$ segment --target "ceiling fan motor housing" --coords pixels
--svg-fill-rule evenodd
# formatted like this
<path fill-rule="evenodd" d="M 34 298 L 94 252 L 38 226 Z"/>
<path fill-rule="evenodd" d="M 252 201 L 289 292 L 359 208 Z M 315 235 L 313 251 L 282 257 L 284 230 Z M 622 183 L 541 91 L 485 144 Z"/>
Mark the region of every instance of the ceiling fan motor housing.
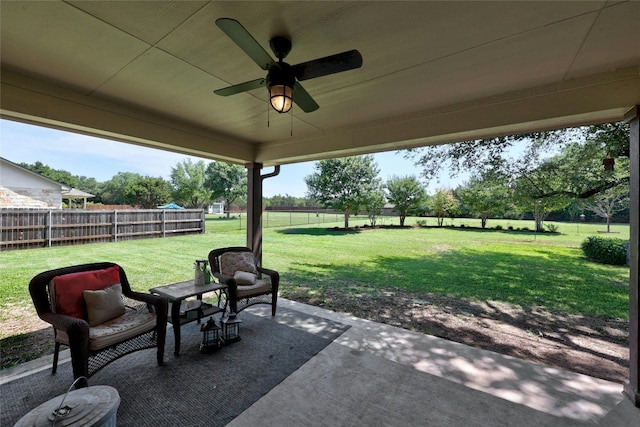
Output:
<path fill-rule="evenodd" d="M 276 36 L 270 40 L 270 47 L 274 54 L 280 61 L 286 57 L 292 48 L 292 43 L 288 38 L 280 36 Z"/>
<path fill-rule="evenodd" d="M 281 85 L 287 86 L 293 88 L 295 84 L 295 77 L 292 68 L 289 64 L 283 62 L 275 63 L 271 66 L 267 75 L 267 88 L 270 88 L 274 86 Z"/>

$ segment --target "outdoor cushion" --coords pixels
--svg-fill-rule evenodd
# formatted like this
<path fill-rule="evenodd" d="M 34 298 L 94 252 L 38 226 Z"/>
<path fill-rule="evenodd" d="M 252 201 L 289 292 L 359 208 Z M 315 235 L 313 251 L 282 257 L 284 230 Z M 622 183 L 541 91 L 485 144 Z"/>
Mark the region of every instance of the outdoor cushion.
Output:
<path fill-rule="evenodd" d="M 103 323 L 95 327 L 89 327 L 89 349 L 93 351 L 102 349 L 127 340 L 149 330 L 149 328 L 153 328 L 156 322 L 156 314 L 150 312 L 145 308 L 137 310 L 127 309 L 125 314 L 109 321 Z M 68 335 L 62 330 L 57 329 L 56 340 L 64 344 L 69 345 Z"/>
<path fill-rule="evenodd" d="M 257 273 L 253 252 L 228 252 L 220 255 L 220 267 L 221 273 L 230 276 L 234 276 L 237 270 L 255 274 Z"/>
<path fill-rule="evenodd" d="M 102 289 L 120 282 L 119 269 L 118 265 L 104 269 L 73 273 L 54 277 L 50 284 L 50 290 L 55 300 L 54 312 L 78 318 L 85 318 L 83 292 L 86 290 L 97 290 Z"/>
<path fill-rule="evenodd" d="M 255 274 L 244 271 L 240 270 L 236 271 L 233 277 L 238 285 L 251 285 L 255 284 L 256 280 L 256 276 Z"/>
<path fill-rule="evenodd" d="M 264 293 L 268 293 L 272 292 L 271 283 L 265 280 L 256 280 L 255 284 L 246 286 L 237 286 L 237 298 L 242 298 L 248 296 L 254 296 L 258 294 Z"/>
<path fill-rule="evenodd" d="M 83 294 L 86 305 L 87 313 L 87 318 L 89 326 L 93 327 L 122 315 L 125 313 L 125 306 L 122 297 L 122 288 L 120 283 L 116 284 L 100 290 L 85 290 Z"/>

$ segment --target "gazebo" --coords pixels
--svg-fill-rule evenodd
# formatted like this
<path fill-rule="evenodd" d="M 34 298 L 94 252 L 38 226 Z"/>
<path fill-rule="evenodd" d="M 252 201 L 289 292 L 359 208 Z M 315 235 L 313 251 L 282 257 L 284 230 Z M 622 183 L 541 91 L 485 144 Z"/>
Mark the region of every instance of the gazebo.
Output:
<path fill-rule="evenodd" d="M 83 201 L 83 209 L 86 209 L 87 203 L 87 199 L 95 197 L 95 195 L 79 190 L 75 188 L 70 189 L 62 192 L 62 200 L 68 200 L 69 207 L 71 207 L 71 203 L 73 200 L 82 199 Z"/>

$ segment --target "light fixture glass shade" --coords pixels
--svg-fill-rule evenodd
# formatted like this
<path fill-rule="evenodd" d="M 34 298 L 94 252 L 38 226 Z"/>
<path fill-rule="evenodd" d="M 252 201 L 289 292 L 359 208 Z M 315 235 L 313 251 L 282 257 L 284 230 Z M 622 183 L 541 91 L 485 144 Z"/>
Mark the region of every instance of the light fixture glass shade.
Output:
<path fill-rule="evenodd" d="M 269 88 L 270 102 L 273 109 L 280 113 L 286 113 L 291 109 L 292 105 L 292 87 L 285 85 L 274 85 Z"/>

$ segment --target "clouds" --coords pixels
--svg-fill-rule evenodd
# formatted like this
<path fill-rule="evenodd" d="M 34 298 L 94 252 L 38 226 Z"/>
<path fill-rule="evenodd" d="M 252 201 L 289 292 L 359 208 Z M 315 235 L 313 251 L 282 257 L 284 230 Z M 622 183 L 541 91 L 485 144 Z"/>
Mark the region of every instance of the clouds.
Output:
<path fill-rule="evenodd" d="M 75 175 L 92 177 L 101 182 L 108 180 L 119 172 L 132 172 L 147 176 L 169 178 L 173 166 L 187 158 L 197 162 L 198 158 L 160 150 L 147 148 L 104 139 L 2 120 L 0 124 L 0 155 L 15 163 L 25 162 L 32 163 L 39 161 L 55 169 L 64 169 Z"/>
<path fill-rule="evenodd" d="M 74 175 L 92 177 L 101 182 L 107 181 L 120 172 L 138 173 L 144 176 L 159 177 L 170 180 L 171 168 L 188 158 L 195 162 L 199 160 L 210 161 L 201 158 L 127 144 L 115 141 L 4 120 L 0 120 L 0 156 L 16 163 L 33 163 L 39 161 L 55 169 L 63 169 Z M 303 197 L 307 190 L 304 178 L 314 172 L 314 161 L 286 165 L 282 165 L 280 175 L 264 180 L 263 196 L 268 197 L 287 194 L 298 197 Z M 392 152 L 373 154 L 380 169 L 380 177 L 385 181 L 395 175 L 402 176 L 413 175 L 420 179 L 420 170 L 414 166 L 413 162 L 392 150 Z M 442 175 L 440 184 L 435 182 L 426 189 L 431 193 L 435 187 L 455 187 L 459 182 L 449 182 L 446 175 Z M 265 168 L 265 173 L 271 172 L 273 168 Z"/>

